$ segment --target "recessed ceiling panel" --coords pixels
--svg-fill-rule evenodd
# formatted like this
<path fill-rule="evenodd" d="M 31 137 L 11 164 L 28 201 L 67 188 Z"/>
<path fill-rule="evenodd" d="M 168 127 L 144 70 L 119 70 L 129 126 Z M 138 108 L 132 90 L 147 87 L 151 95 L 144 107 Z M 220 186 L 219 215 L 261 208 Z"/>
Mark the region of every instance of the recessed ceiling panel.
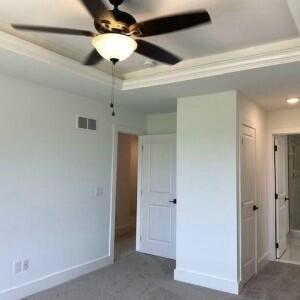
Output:
<path fill-rule="evenodd" d="M 149 41 L 154 42 L 180 56 L 184 59 L 189 59 L 257 45 L 275 41 L 289 39 L 299 35 L 286 1 L 280 0 L 191 0 L 184 1 L 180 0 L 162 0 L 158 1 L 146 0 L 126 0 L 120 8 L 134 15 L 138 21 L 159 16 L 204 8 L 208 10 L 212 18 L 212 24 L 198 27 L 170 34 L 148 38 Z M 54 34 L 48 34 L 17 32 L 11 29 L 7 24 L 14 23 L 23 23 L 67 27 L 94 30 L 93 21 L 79 0 L 50 1 L 46 0 L 1 0 L 0 21 L 2 30 L 9 32 L 53 51 L 81 62 L 92 49 L 91 39 L 87 37 L 62 36 Z M 136 53 L 126 61 L 119 65 L 118 72 L 120 76 L 125 73 L 148 68 L 150 65 L 144 65 L 146 59 Z M 110 64 L 102 61 L 97 67 L 105 71 L 110 72 Z"/>

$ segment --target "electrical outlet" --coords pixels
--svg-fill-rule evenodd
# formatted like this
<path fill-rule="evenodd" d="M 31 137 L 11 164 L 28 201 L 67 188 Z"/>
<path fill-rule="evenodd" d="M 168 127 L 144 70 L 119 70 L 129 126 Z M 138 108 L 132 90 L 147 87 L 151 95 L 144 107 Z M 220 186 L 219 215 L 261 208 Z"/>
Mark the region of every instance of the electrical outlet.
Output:
<path fill-rule="evenodd" d="M 16 275 L 22 272 L 22 261 L 16 261 L 15 263 L 14 261 L 13 268 L 13 273 Z"/>
<path fill-rule="evenodd" d="M 29 270 L 29 265 L 30 267 L 29 262 L 30 264 L 29 259 L 25 259 L 27 260 L 23 260 L 23 269 L 22 267 L 23 271 L 24 272 L 25 272 Z"/>

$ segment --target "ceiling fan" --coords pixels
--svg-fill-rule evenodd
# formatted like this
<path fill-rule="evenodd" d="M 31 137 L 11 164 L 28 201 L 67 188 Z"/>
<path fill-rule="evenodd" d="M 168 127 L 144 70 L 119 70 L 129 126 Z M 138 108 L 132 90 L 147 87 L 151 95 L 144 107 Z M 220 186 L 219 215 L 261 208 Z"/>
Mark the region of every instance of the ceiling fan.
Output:
<path fill-rule="evenodd" d="M 95 48 L 88 56 L 83 64 L 88 65 L 94 65 L 99 62 L 104 58 L 114 63 L 124 60 L 134 52 L 166 64 L 173 65 L 181 61 L 179 57 L 160 47 L 140 38 L 158 35 L 168 33 L 211 22 L 210 16 L 207 11 L 203 10 L 167 16 L 153 19 L 141 22 L 137 22 L 133 16 L 126 12 L 122 11 L 118 8 L 125 0 L 109 0 L 113 6 L 113 10 L 108 10 L 101 0 L 80 0 L 94 19 L 94 26 L 98 33 L 85 30 L 31 25 L 16 24 L 12 24 L 13 29 L 50 33 L 74 35 L 92 37 L 92 43 Z"/>

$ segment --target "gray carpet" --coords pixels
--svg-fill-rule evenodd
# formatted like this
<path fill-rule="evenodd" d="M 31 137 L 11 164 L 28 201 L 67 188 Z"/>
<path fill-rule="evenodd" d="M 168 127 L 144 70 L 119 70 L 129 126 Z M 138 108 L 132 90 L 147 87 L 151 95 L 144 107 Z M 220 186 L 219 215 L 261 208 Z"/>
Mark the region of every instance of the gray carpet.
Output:
<path fill-rule="evenodd" d="M 123 257 L 113 265 L 54 288 L 28 298 L 25 300 L 137 300 L 216 300 L 221 299 L 225 300 L 238 299 L 248 300 L 253 299 L 276 300 L 300 300 L 300 266 L 278 263 L 269 263 L 259 275 L 251 280 L 247 285 L 240 296 L 236 296 L 190 285 L 177 282 L 173 280 L 174 261 L 136 253 L 134 253 L 126 257 Z"/>

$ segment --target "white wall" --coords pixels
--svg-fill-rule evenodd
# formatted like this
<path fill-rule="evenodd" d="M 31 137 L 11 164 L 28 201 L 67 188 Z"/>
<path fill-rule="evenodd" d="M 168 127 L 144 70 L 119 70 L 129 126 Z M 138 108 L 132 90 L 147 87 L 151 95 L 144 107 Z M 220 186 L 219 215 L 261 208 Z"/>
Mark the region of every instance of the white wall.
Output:
<path fill-rule="evenodd" d="M 268 129 L 274 131 L 277 129 L 281 131 L 282 132 L 288 132 L 291 130 L 292 133 L 294 133 L 294 129 L 298 129 L 300 134 L 300 109 L 294 109 L 284 110 L 280 110 L 269 112 L 267 116 L 268 120 Z"/>
<path fill-rule="evenodd" d="M 71 278 L 112 262 L 109 252 L 109 242 L 113 138 L 113 119 L 110 113 L 110 109 L 95 101 L 0 75 L 1 104 L 0 117 L 0 263 L 0 299 L 18 299 L 38 290 Z M 145 117 L 124 111 L 118 112 L 117 121 L 120 125 L 145 130 Z M 97 132 L 89 132 L 75 128 L 75 117 L 80 114 L 97 119 Z M 17 275 L 12 275 L 13 261 L 30 259 L 30 271 Z M 103 188 L 103 195 L 96 196 L 95 191 L 97 187 Z"/>
<path fill-rule="evenodd" d="M 266 191 L 267 183 L 267 153 L 266 148 L 267 144 L 266 139 L 266 114 L 264 110 L 239 93 L 238 96 L 239 115 L 240 125 L 244 124 L 253 127 L 256 132 L 256 199 L 259 209 L 257 212 L 258 217 L 257 220 L 257 249 L 258 269 L 262 268 L 267 261 L 268 257 L 268 220 L 267 189 Z"/>
<path fill-rule="evenodd" d="M 157 134 L 171 134 L 176 133 L 177 114 L 175 113 L 165 113 L 161 114 L 154 114 L 148 115 L 146 116 L 147 126 L 147 133 L 148 135 Z"/>
<path fill-rule="evenodd" d="M 175 279 L 237 294 L 239 285 L 238 270 L 238 226 L 237 222 L 238 192 L 237 182 L 238 170 L 237 159 L 238 155 L 237 142 L 237 94 L 234 90 L 230 92 L 178 99 L 177 111 L 177 195 L 178 199 L 177 212 L 177 258 L 175 274 Z"/>

